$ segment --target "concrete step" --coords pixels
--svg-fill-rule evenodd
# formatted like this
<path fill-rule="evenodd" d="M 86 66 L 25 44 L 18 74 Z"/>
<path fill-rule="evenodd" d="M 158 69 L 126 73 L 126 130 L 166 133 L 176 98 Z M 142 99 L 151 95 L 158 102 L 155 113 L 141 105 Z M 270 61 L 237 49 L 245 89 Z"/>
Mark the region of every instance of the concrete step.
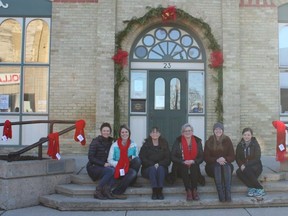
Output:
<path fill-rule="evenodd" d="M 66 184 L 55 186 L 56 193 L 61 194 L 72 197 L 93 197 L 93 192 L 94 194 L 96 184 L 86 185 L 82 185 L 76 184 L 70 183 L 72 184 Z M 273 182 L 267 182 L 263 183 L 263 186 L 267 192 L 279 192 L 288 191 L 288 186 L 287 188 L 288 181 L 277 181 Z M 144 186 L 140 188 L 135 188 L 131 187 L 127 188 L 126 192 L 125 192 L 128 196 L 133 195 L 151 195 L 151 190 L 150 186 Z M 168 186 L 164 187 L 163 192 L 166 194 L 184 194 L 185 192 L 184 188 L 183 184 L 179 184 L 172 186 Z M 216 191 L 214 183 L 209 183 L 204 186 L 198 186 L 198 190 L 200 194 L 205 193 L 216 193 Z M 232 193 L 241 193 L 245 194 L 248 188 L 242 184 L 235 184 L 233 181 L 231 189 Z"/>
<path fill-rule="evenodd" d="M 259 178 L 261 181 L 267 194 L 262 202 L 258 200 L 246 196 L 247 189 L 234 173 L 232 179 L 232 189 L 231 187 L 233 201 L 230 203 L 219 203 L 213 179 L 205 176 L 206 184 L 205 186 L 199 186 L 198 189 L 201 199 L 200 201 L 188 202 L 186 201 L 185 192 L 182 180 L 178 178 L 174 185 L 166 184 L 163 190 L 165 198 L 164 200 L 151 200 L 151 188 L 148 180 L 139 175 L 137 181 L 138 183 L 142 184 L 142 188 L 129 187 L 125 193 L 128 197 L 127 200 L 107 200 L 103 201 L 94 199 L 93 195 L 97 182 L 93 182 L 87 174 L 71 175 L 71 183 L 69 184 L 57 185 L 55 189 L 56 194 L 46 195 L 40 197 L 40 202 L 45 206 L 61 210 L 70 210 L 74 211 L 81 210 L 93 211 L 102 210 L 129 210 L 170 209 L 211 208 L 235 208 L 258 207 L 281 206 L 288 206 L 288 182 L 286 179 L 286 173 L 270 171 L 266 170 Z"/>
<path fill-rule="evenodd" d="M 259 201 L 254 198 L 248 197 L 241 193 L 232 193 L 232 202 L 228 203 L 223 203 L 219 202 L 216 193 L 205 193 L 201 194 L 201 200 L 199 201 L 187 202 L 185 198 L 185 194 L 165 194 L 165 200 L 152 200 L 150 195 L 130 195 L 127 200 L 98 200 L 91 197 L 74 198 L 59 194 L 48 195 L 40 197 L 40 202 L 45 206 L 64 211 L 79 211 L 83 210 L 87 211 L 120 210 L 156 210 L 194 209 L 223 208 L 237 208 L 260 207 L 288 206 L 288 197 L 287 192 L 268 192 L 266 196 L 264 196 L 262 201 Z"/>

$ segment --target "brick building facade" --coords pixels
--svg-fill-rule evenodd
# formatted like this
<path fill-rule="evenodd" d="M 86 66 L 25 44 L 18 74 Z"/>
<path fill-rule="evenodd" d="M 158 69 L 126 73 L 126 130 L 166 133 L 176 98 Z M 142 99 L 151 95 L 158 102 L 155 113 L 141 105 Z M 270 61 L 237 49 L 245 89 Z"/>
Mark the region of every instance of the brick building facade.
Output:
<path fill-rule="evenodd" d="M 114 122 L 114 96 L 115 66 L 112 58 L 116 52 L 116 34 L 125 30 L 131 21 L 144 17 L 151 9 L 156 9 L 160 4 L 164 9 L 172 5 L 188 14 L 190 18 L 196 18 L 209 26 L 215 39 L 220 46 L 224 58 L 223 73 L 223 119 L 225 127 L 225 133 L 230 136 L 235 146 L 240 139 L 242 129 L 249 126 L 254 129 L 254 133 L 261 145 L 264 154 L 275 154 L 276 132 L 272 125 L 272 120 L 288 120 L 280 110 L 279 58 L 278 15 L 279 7 L 287 4 L 288 0 L 173 0 L 72 0 L 53 0 L 51 4 L 51 31 L 49 85 L 49 108 L 47 114 L 48 119 L 85 119 L 87 145 L 98 132 L 102 122 Z M 193 36 L 199 47 L 201 58 L 192 61 L 191 67 L 185 62 L 173 60 L 171 66 L 179 62 L 179 70 L 192 75 L 197 71 L 203 74 L 202 93 L 204 112 L 195 114 L 186 110 L 184 123 L 189 121 L 193 125 L 197 134 L 204 140 L 212 133 L 212 126 L 217 120 L 217 114 L 215 110 L 215 101 L 217 97 L 217 83 L 214 79 L 215 71 L 209 67 L 211 50 L 203 27 L 182 18 L 165 22 L 158 16 L 150 18 L 149 23 L 133 25 L 121 42 L 121 48 L 129 53 L 128 64 L 124 69 L 124 74 L 127 79 L 120 89 L 121 104 L 120 109 L 120 122 L 129 124 L 132 131 L 132 138 L 140 145 L 151 125 L 149 121 L 150 116 L 151 96 L 149 90 L 149 79 L 152 72 L 161 74 L 163 70 L 158 64 L 147 69 L 144 65 L 153 65 L 150 61 L 142 59 L 133 64 L 134 52 L 137 47 L 137 42 L 149 31 L 163 27 L 179 29 Z M 134 102 L 132 84 L 132 71 L 142 73 L 146 77 L 144 97 L 134 99 L 144 103 L 144 111 L 133 113 L 132 106 Z M 62 153 L 86 153 L 88 145 L 84 148 L 72 140 L 73 132 L 60 138 Z M 7 115 L 1 113 L 1 119 L 7 119 Z M 1 0 L 3 5 L 10 0 Z M 193 62 L 200 63 L 198 69 Z M 173 71 L 172 67 L 164 70 Z M 167 60 L 158 63 L 168 63 Z M 55 129 L 60 130 L 61 126 Z"/>

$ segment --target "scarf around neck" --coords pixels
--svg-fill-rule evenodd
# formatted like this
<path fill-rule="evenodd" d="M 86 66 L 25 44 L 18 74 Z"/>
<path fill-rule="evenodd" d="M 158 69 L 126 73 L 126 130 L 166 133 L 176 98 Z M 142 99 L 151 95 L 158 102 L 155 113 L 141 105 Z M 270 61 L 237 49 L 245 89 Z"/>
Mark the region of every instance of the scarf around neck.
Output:
<path fill-rule="evenodd" d="M 188 144 L 185 137 L 182 134 L 181 139 L 181 141 L 183 153 L 183 159 L 186 160 L 195 160 L 197 156 L 198 153 L 197 144 L 196 140 L 194 136 L 191 136 L 192 145 L 190 149 L 190 151 L 188 145 Z"/>
<path fill-rule="evenodd" d="M 125 146 L 122 143 L 122 139 L 120 138 L 118 138 L 117 143 L 120 150 L 120 157 L 117 164 L 115 168 L 114 177 L 116 179 L 118 179 L 120 176 L 120 169 L 124 169 L 126 175 L 129 169 L 129 164 L 128 151 L 131 142 L 129 138 L 128 138 L 127 142 Z"/>

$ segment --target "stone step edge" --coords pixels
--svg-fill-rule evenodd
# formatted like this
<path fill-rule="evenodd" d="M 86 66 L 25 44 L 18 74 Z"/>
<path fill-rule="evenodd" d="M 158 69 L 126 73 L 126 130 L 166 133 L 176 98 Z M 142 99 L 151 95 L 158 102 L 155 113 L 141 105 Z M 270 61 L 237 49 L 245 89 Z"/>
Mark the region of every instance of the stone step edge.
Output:
<path fill-rule="evenodd" d="M 199 201 L 187 202 L 185 199 L 185 195 L 180 196 L 176 196 L 174 199 L 166 195 L 164 200 L 153 200 L 149 197 L 143 196 L 142 199 L 135 199 L 133 196 L 133 199 L 121 200 L 108 200 L 102 201 L 96 200 L 92 198 L 68 198 L 62 195 L 51 195 L 41 196 L 39 200 L 41 204 L 45 206 L 63 211 L 73 210 L 74 211 L 89 210 L 93 211 L 114 210 L 149 210 L 153 209 L 156 210 L 167 209 L 171 210 L 180 209 L 197 209 L 220 208 L 236 208 L 259 207 L 271 207 L 288 206 L 288 198 L 287 194 L 277 194 L 277 193 L 273 195 L 271 194 L 265 196 L 263 201 L 258 201 L 254 198 L 246 197 L 242 194 L 237 195 L 232 193 L 232 203 L 220 203 L 216 195 L 211 198 L 203 198 Z"/>
<path fill-rule="evenodd" d="M 55 188 L 56 193 L 61 194 L 68 196 L 75 197 L 79 197 L 92 196 L 94 192 L 95 188 L 95 186 L 91 185 L 83 185 L 85 186 L 74 184 L 66 184 L 62 185 L 57 185 Z M 288 194 L 288 186 L 287 188 L 288 181 L 283 181 L 281 182 L 269 183 L 263 184 L 265 191 L 270 192 L 282 192 L 287 191 Z M 149 186 L 145 186 L 147 187 L 137 188 L 130 187 L 126 190 L 125 194 L 130 195 L 136 195 L 151 194 L 151 187 Z M 165 187 L 163 188 L 163 192 L 169 194 L 176 194 L 183 193 L 185 192 L 183 184 L 178 186 L 171 186 Z M 200 193 L 216 193 L 216 189 L 214 184 L 203 186 L 198 187 L 199 194 Z M 246 185 L 241 184 L 243 185 L 232 185 L 231 189 L 232 193 L 238 193 L 236 192 L 246 193 L 247 189 Z"/>
<path fill-rule="evenodd" d="M 286 178 L 286 174 L 285 172 L 282 172 L 278 173 L 267 173 L 260 175 L 259 180 L 261 182 L 279 181 L 287 179 Z M 92 184 L 94 183 L 87 174 L 83 174 L 75 175 L 77 174 L 73 174 L 70 176 L 72 184 L 73 183 L 84 184 Z M 139 181 L 141 181 L 141 183 L 145 183 L 149 184 L 149 181 L 141 176 L 138 176 Z M 206 182 L 213 182 L 213 179 L 209 177 L 206 175 L 204 175 Z M 237 174 L 233 174 L 233 179 L 236 179 L 240 181 L 236 175 Z M 177 180 L 179 180 L 178 178 Z"/>

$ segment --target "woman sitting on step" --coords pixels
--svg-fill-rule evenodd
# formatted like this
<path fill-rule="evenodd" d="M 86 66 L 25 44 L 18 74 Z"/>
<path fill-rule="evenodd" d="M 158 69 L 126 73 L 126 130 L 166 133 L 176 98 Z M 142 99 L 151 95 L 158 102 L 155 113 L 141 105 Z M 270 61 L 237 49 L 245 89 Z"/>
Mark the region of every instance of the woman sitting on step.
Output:
<path fill-rule="evenodd" d="M 216 123 L 213 127 L 213 134 L 208 139 L 205 144 L 204 151 L 204 159 L 206 163 L 205 170 L 208 176 L 214 178 L 219 200 L 221 202 L 231 202 L 231 187 L 232 173 L 234 168 L 232 163 L 235 159 L 235 154 L 233 145 L 231 140 L 228 136 L 224 135 L 224 127 L 222 123 Z"/>
<path fill-rule="evenodd" d="M 244 128 L 242 132 L 242 139 L 238 144 L 236 150 L 236 161 L 239 167 L 236 172 L 238 177 L 248 188 L 247 196 L 252 197 L 260 197 L 266 194 L 265 193 L 262 185 L 259 183 L 258 178 L 262 172 L 263 169 L 261 159 L 261 151 L 260 146 L 257 140 L 253 135 L 253 132 L 251 128 Z"/>
<path fill-rule="evenodd" d="M 170 153 L 168 143 L 165 138 L 162 137 L 160 132 L 157 127 L 153 127 L 150 132 L 150 137 L 146 138 L 142 147 L 139 154 L 140 160 L 141 158 L 142 166 L 141 173 L 143 177 L 149 179 L 152 189 L 152 199 L 154 200 L 156 199 L 163 200 L 164 196 L 162 191 L 164 183 L 165 178 L 168 173 L 168 167 L 171 162 L 170 157 Z"/>
<path fill-rule="evenodd" d="M 99 180 L 98 184 L 94 193 L 94 198 L 103 200 L 104 199 L 114 199 L 110 193 L 110 188 L 114 181 L 114 168 L 111 164 L 107 162 L 108 154 L 111 146 L 113 142 L 113 138 L 111 136 L 111 127 L 109 123 L 103 123 L 100 128 L 101 135 L 100 135 L 93 139 L 89 147 L 88 158 L 89 160 L 86 167 L 88 174 L 93 181 Z"/>
<path fill-rule="evenodd" d="M 197 190 L 197 185 L 199 172 L 198 170 L 199 166 L 203 161 L 203 150 L 202 143 L 201 139 L 193 135 L 193 127 L 189 123 L 185 123 L 182 127 L 181 131 L 182 135 L 176 138 L 172 148 L 171 155 L 172 162 L 176 164 L 179 172 L 182 178 L 186 192 L 186 201 L 198 200 L 200 199 Z"/>
<path fill-rule="evenodd" d="M 119 137 L 116 142 L 113 143 L 110 149 L 108 157 L 108 162 L 115 168 L 114 177 L 117 181 L 116 186 L 112 191 L 112 195 L 125 199 L 128 198 L 124 194 L 128 186 L 132 186 L 136 187 L 136 181 L 139 170 L 141 166 L 141 161 L 138 155 L 138 149 L 136 143 L 130 139 L 131 132 L 129 128 L 125 125 L 121 125 L 119 131 Z"/>

